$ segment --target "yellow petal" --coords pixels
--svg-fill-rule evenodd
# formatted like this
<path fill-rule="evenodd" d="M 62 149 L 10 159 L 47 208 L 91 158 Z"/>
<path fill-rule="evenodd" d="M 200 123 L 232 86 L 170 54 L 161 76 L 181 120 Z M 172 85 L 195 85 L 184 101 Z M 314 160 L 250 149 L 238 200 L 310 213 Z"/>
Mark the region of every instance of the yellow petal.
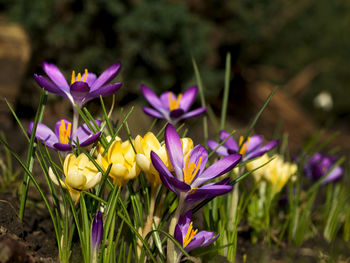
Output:
<path fill-rule="evenodd" d="M 82 173 L 76 172 L 72 173 L 70 172 L 66 177 L 66 181 L 65 179 L 66 184 L 73 188 L 80 189 L 86 184 L 86 178 Z"/>
<path fill-rule="evenodd" d="M 113 165 L 112 165 L 110 173 L 114 176 L 113 177 L 125 178 L 128 174 L 128 169 L 122 165 L 117 163 L 113 163 Z"/>
<path fill-rule="evenodd" d="M 82 189 L 87 190 L 94 187 L 101 181 L 102 175 L 100 172 L 98 173 L 88 181 L 87 182 Z"/>
<path fill-rule="evenodd" d="M 58 182 L 57 177 L 54 173 L 51 167 L 49 167 L 49 171 L 48 171 L 50 179 L 52 180 L 52 182 L 58 186 L 61 184 L 61 185 L 63 188 L 67 188 L 65 183 L 59 178 L 58 177 L 59 181 Z"/>
<path fill-rule="evenodd" d="M 70 169 L 74 169 L 77 170 L 77 167 L 74 168 L 76 162 L 76 158 L 74 154 L 68 154 L 65 159 L 64 162 L 63 168 L 65 176 L 67 176 L 69 172 Z"/>
<path fill-rule="evenodd" d="M 148 172 L 150 172 L 151 167 L 151 163 L 147 157 L 146 159 L 146 156 L 142 154 L 138 153 L 136 156 L 136 161 L 137 165 L 141 168 L 141 170 L 147 173 Z"/>

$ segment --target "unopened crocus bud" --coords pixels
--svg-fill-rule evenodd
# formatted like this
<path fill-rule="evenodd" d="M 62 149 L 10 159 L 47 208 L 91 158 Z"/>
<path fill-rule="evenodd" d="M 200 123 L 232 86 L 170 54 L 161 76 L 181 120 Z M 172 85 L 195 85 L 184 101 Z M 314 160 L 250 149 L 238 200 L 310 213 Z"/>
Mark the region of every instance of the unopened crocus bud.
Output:
<path fill-rule="evenodd" d="M 98 211 L 95 215 L 92 225 L 91 235 L 92 243 L 92 247 L 94 250 L 98 250 L 99 246 L 100 242 L 101 243 L 103 231 L 103 226 L 102 215 L 100 211 Z"/>

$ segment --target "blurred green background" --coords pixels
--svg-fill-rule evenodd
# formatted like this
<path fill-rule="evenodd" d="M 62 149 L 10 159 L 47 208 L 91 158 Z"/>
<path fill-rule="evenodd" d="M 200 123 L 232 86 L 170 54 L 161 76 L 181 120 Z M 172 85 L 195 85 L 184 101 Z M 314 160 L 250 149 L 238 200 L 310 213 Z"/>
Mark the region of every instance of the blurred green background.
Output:
<path fill-rule="evenodd" d="M 179 92 L 195 82 L 191 56 L 196 59 L 204 82 L 207 101 L 213 105 L 214 112 L 219 110 L 218 102 L 221 98 L 224 79 L 225 58 L 228 51 L 232 56 L 232 70 L 234 77 L 231 82 L 230 107 L 232 114 L 244 112 L 246 103 L 246 89 L 262 82 L 280 86 L 288 96 L 298 101 L 310 114 L 317 123 L 335 122 L 347 126 L 350 119 L 350 92 L 348 87 L 350 62 L 350 2 L 345 0 L 242 0 L 228 1 L 208 0 L 204 1 L 196 0 L 181 1 L 129 0 L 120 1 L 102 0 L 44 0 L 1 0 L 0 5 L 7 20 L 21 24 L 25 29 L 30 39 L 31 55 L 25 76 L 21 82 L 21 93 L 25 95 L 18 99 L 18 104 L 28 109 L 40 90 L 33 92 L 32 73 L 42 73 L 41 62 L 45 60 L 56 63 L 68 77 L 73 69 L 82 71 L 86 67 L 89 71 L 100 73 L 111 64 L 119 60 L 123 62 L 122 79 L 124 86 L 118 93 L 118 97 L 122 104 L 137 99 L 141 101 L 139 88 L 141 83 L 147 84 L 159 93 L 169 89 Z M 322 91 L 328 92 L 333 100 L 333 107 L 329 110 L 319 110 L 314 107 L 314 98 Z"/>

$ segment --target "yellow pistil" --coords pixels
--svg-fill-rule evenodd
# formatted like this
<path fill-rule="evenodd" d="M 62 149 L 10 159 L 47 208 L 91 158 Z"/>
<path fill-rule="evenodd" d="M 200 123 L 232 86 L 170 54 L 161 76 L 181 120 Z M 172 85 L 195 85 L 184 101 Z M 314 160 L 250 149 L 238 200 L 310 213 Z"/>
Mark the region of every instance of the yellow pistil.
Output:
<path fill-rule="evenodd" d="M 77 78 L 75 72 L 73 69 L 71 79 L 71 84 L 72 84 L 77 81 L 81 81 L 81 77 L 82 77 L 81 73 L 78 73 Z M 85 71 L 84 77 L 82 81 L 85 82 L 86 82 L 86 79 L 88 74 L 88 70 L 86 68 Z"/>
<path fill-rule="evenodd" d="M 192 162 L 190 163 L 189 164 L 190 154 L 188 154 L 185 165 L 184 170 L 184 179 L 185 183 L 190 184 L 193 180 L 198 172 L 200 166 L 202 161 L 202 155 L 200 158 L 197 165 Z"/>
<path fill-rule="evenodd" d="M 198 231 L 198 229 L 194 230 L 193 229 L 193 222 L 191 222 L 189 226 L 185 237 L 183 241 L 183 247 L 185 248 L 191 241 Z"/>
<path fill-rule="evenodd" d="M 175 100 L 173 96 L 177 97 L 171 92 L 169 92 L 169 109 L 170 111 L 178 109 L 180 105 L 180 101 L 182 97 L 182 96 L 181 92 Z"/>
<path fill-rule="evenodd" d="M 240 136 L 239 143 L 240 151 L 239 149 L 239 154 L 244 155 L 247 151 L 248 146 L 250 138 L 249 136 L 246 141 L 242 146 L 242 144 L 244 139 L 243 136 Z"/>
<path fill-rule="evenodd" d="M 59 138 L 60 142 L 64 144 L 68 144 L 70 138 L 71 132 L 71 123 L 68 123 L 67 128 L 66 129 L 64 120 L 61 120 L 61 123 L 59 129 Z"/>

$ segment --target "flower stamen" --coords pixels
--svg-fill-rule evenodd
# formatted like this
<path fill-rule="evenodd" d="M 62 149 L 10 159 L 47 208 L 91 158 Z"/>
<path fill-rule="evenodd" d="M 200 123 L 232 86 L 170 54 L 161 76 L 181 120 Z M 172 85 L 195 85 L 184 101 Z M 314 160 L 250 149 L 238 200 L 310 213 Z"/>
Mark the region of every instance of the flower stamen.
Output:
<path fill-rule="evenodd" d="M 198 229 L 193 230 L 193 222 L 191 222 L 189 226 L 186 234 L 183 241 L 183 246 L 184 248 L 191 242 L 193 238 L 196 234 L 198 231 Z"/>
<path fill-rule="evenodd" d="M 177 97 L 176 99 L 176 96 L 171 92 L 169 92 L 169 109 L 170 111 L 178 109 L 180 105 L 180 101 L 182 97 L 182 96 L 181 92 Z"/>
<path fill-rule="evenodd" d="M 249 136 L 244 144 L 243 141 L 244 140 L 243 136 L 240 136 L 239 141 L 239 148 L 240 146 L 239 154 L 244 155 L 247 151 L 250 138 Z"/>
<path fill-rule="evenodd" d="M 202 161 L 202 156 L 200 157 L 198 162 L 197 165 L 194 163 L 193 162 L 189 163 L 190 155 L 191 154 L 188 154 L 184 168 L 184 179 L 185 183 L 190 184 L 193 180 L 197 174 Z"/>
<path fill-rule="evenodd" d="M 88 73 L 88 70 L 86 69 L 85 68 L 83 80 L 81 80 L 82 76 L 80 72 L 79 74 L 78 72 L 77 77 L 74 70 L 72 72 L 71 80 L 71 84 L 75 83 L 73 82 L 81 81 L 86 82 L 87 77 Z"/>
<path fill-rule="evenodd" d="M 70 137 L 71 133 L 71 123 L 68 123 L 66 128 L 64 120 L 61 120 L 61 123 L 59 129 L 59 136 L 60 142 L 64 144 L 68 144 L 69 142 Z"/>

